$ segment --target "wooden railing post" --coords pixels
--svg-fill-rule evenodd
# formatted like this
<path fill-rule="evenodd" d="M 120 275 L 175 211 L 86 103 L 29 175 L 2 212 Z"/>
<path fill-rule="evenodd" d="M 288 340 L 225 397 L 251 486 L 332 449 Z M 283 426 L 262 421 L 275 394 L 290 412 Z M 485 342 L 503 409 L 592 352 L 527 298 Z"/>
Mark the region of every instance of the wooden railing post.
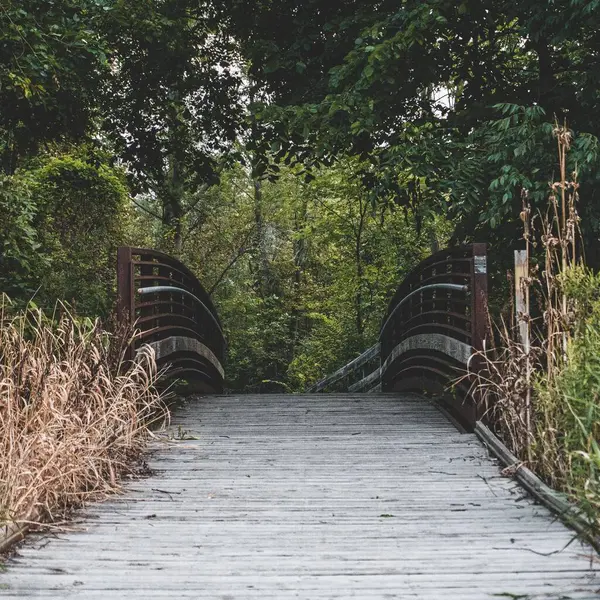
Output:
<path fill-rule="evenodd" d="M 488 289 L 487 266 L 487 253 L 486 244 L 482 243 L 475 243 L 473 246 L 473 270 L 472 307 L 472 345 L 475 350 L 480 351 L 484 349 L 488 326 Z"/>
<path fill-rule="evenodd" d="M 519 340 L 523 347 L 525 353 L 528 354 L 530 349 L 529 330 L 529 288 L 526 282 L 529 276 L 529 267 L 527 254 L 527 250 L 514 250 L 515 266 L 515 321 L 519 335 Z"/>
<path fill-rule="evenodd" d="M 482 352 L 488 348 L 486 341 L 488 330 L 488 289 L 487 266 L 487 249 L 485 243 L 474 243 L 473 248 L 473 261 L 472 302 L 471 312 L 472 318 L 471 328 L 472 338 L 472 346 L 475 352 Z M 477 421 L 484 419 L 490 407 L 485 406 L 479 394 L 473 393 Z M 476 372 L 484 362 L 477 355 L 472 358 L 471 370 Z"/>

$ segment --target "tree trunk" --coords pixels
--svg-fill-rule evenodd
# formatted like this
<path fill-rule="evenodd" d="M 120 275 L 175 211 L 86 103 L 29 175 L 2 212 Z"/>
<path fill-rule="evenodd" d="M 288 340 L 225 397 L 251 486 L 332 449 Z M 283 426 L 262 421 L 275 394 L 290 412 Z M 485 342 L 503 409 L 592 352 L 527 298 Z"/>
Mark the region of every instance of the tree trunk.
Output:
<path fill-rule="evenodd" d="M 360 217 L 359 222 L 355 230 L 355 253 L 357 284 L 357 289 L 355 297 L 356 315 L 356 328 L 359 344 L 362 344 L 364 333 L 363 299 L 362 290 L 364 271 L 364 267 L 362 259 L 362 237 L 365 223 L 366 213 L 368 208 L 361 198 L 359 202 Z"/>
<path fill-rule="evenodd" d="M 540 38 L 533 45 L 538 57 L 538 66 L 539 70 L 538 83 L 538 99 L 539 103 L 546 111 L 548 115 L 552 115 L 556 111 L 555 100 L 555 88 L 556 84 L 552 62 L 552 57 L 549 46 L 545 39 Z"/>
<path fill-rule="evenodd" d="M 258 254 L 257 284 L 261 297 L 264 298 L 274 293 L 270 262 L 268 251 L 267 229 L 265 225 L 262 201 L 262 183 L 258 178 L 254 178 L 254 209 L 256 230 Z"/>
<path fill-rule="evenodd" d="M 179 161 L 174 157 L 172 157 L 169 171 L 163 193 L 163 224 L 166 230 L 167 235 L 172 236 L 173 247 L 176 253 L 181 253 L 183 244 L 182 240 L 183 196 L 183 185 Z"/>
<path fill-rule="evenodd" d="M 291 313 L 291 319 L 292 351 L 294 356 L 301 332 L 301 326 L 302 312 L 300 308 L 302 297 L 302 283 L 306 258 L 306 239 L 299 234 L 304 228 L 306 222 L 308 209 L 308 204 L 307 200 L 303 198 L 301 204 L 300 209 L 295 211 L 295 221 L 294 226 L 296 235 L 293 242 L 294 262 L 295 268 L 293 286 L 293 305 Z"/>

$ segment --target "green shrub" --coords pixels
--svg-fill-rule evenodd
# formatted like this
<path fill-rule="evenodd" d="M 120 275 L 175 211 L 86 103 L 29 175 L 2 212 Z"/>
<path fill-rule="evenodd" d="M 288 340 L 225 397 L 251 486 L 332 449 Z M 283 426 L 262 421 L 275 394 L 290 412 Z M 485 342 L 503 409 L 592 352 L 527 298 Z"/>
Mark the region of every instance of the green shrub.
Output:
<path fill-rule="evenodd" d="M 115 259 L 117 246 L 123 243 L 129 218 L 128 191 L 122 171 L 110 165 L 106 156 L 86 148 L 74 148 L 68 153 L 38 157 L 13 175 L 0 178 L 0 291 L 9 294 L 16 302 L 24 303 L 34 296 L 38 305 L 51 309 L 59 299 L 75 306 L 79 315 L 106 316 L 111 312 L 115 294 Z"/>
<path fill-rule="evenodd" d="M 35 292 L 34 273 L 43 272 L 48 266 L 48 258 L 39 252 L 40 238 L 34 225 L 37 209 L 30 187 L 24 179 L 18 177 L 0 176 L 0 290 L 16 298 L 28 298 Z"/>
<path fill-rule="evenodd" d="M 545 374 L 538 379 L 536 387 L 536 413 L 537 431 L 536 453 L 539 470 L 558 487 L 570 493 L 596 520 L 600 528 L 600 451 L 597 440 L 600 434 L 600 276 L 583 267 L 575 267 L 568 270 L 561 278 L 560 283 L 570 302 L 571 332 L 561 366 L 551 382 Z"/>
<path fill-rule="evenodd" d="M 52 268 L 40 273 L 41 295 L 46 304 L 52 304 L 57 298 L 76 306 L 79 314 L 96 315 L 107 315 L 111 308 L 115 291 L 115 261 L 116 249 L 123 239 L 123 223 L 128 197 L 127 189 L 120 173 L 108 165 L 69 155 L 50 158 L 43 166 L 32 173 L 35 194 L 38 207 L 37 227 L 40 232 L 42 246 L 41 251 L 51 259 Z"/>

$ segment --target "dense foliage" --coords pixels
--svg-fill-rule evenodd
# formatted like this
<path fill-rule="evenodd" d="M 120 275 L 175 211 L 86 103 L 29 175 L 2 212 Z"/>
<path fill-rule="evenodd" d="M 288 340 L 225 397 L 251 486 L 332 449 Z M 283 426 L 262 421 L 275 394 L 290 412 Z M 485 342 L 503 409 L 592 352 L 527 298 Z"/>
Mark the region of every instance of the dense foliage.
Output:
<path fill-rule="evenodd" d="M 54 0 L 43 7 L 39 2 L 8 0 L 0 8 L 0 165 L 0 285 L 18 301 L 34 297 L 43 306 L 51 306 L 58 297 L 75 303 L 84 314 L 109 316 L 113 298 L 112 254 L 119 243 L 157 247 L 182 257 L 200 276 L 214 297 L 230 335 L 229 384 L 239 389 L 300 388 L 373 342 L 390 290 L 415 261 L 446 241 L 485 240 L 493 244 L 493 277 L 501 276 L 520 234 L 522 194 L 526 193 L 534 211 L 543 205 L 556 168 L 554 125 L 566 118 L 574 132 L 569 169 L 579 169 L 582 225 L 588 263 L 600 264 L 599 80 L 600 2 L 593 0 L 524 1 L 422 0 L 355 2 L 236 0 Z"/>
<path fill-rule="evenodd" d="M 110 71 L 107 59 L 108 44 L 103 31 L 104 14 L 111 8 L 112 0 L 54 0 L 48 3 L 41 3 L 35 0 L 6 0 L 0 7 L 0 146 L 0 168 L 9 175 L 18 167 L 22 159 L 36 152 L 44 143 L 58 139 L 81 140 L 90 130 L 90 122 L 98 109 L 97 96 Z"/>
<path fill-rule="evenodd" d="M 16 300 L 26 301 L 36 295 L 36 301 L 47 307 L 52 307 L 59 298 L 76 306 L 83 314 L 108 316 L 114 299 L 114 256 L 118 245 L 124 241 L 129 196 L 122 170 L 110 166 L 103 153 L 80 148 L 65 152 L 58 151 L 40 155 L 10 177 L 4 176 L 0 198 L 0 244 L 3 250 L 0 258 L 2 291 Z"/>
<path fill-rule="evenodd" d="M 271 125 L 266 130 L 281 159 L 291 151 L 307 164 L 331 160 L 346 152 L 369 160 L 376 168 L 365 173 L 365 181 L 378 198 L 416 206 L 428 201 L 439 210 L 448 211 L 455 225 L 455 239 L 490 239 L 500 251 L 518 230 L 521 188 L 529 188 L 534 206 L 540 206 L 555 169 L 554 147 L 550 133 L 554 121 L 567 118 L 570 126 L 582 135 L 572 157 L 583 173 L 583 226 L 589 257 L 598 263 L 597 244 L 599 216 L 597 135 L 600 119 L 598 45 L 600 33 L 600 3 L 596 0 L 562 0 L 550 4 L 536 0 L 522 2 L 422 0 L 329 3 L 320 1 L 273 3 L 262 1 L 228 0 L 223 8 L 250 61 L 250 75 L 272 93 L 275 100 L 254 106 L 258 117 Z M 423 196 L 420 185 L 424 180 L 431 194 Z M 266 147 L 262 130 L 256 146 Z M 400 177 L 409 172 L 413 180 Z"/>

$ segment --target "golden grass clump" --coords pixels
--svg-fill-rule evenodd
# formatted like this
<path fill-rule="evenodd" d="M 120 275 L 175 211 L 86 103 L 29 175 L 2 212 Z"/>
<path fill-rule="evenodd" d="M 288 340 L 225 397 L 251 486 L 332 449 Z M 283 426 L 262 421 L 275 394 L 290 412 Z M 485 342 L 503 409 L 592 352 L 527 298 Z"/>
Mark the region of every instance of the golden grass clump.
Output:
<path fill-rule="evenodd" d="M 160 395 L 155 389 L 157 370 L 152 350 L 147 347 L 141 351 L 129 370 L 122 369 L 125 344 L 103 330 L 98 321 L 74 318 L 64 307 L 51 319 L 33 306 L 13 314 L 6 298 L 0 302 L 0 525 L 47 522 L 61 519 L 69 509 L 92 499 L 98 499 L 118 489 L 120 476 L 132 469 L 150 435 L 149 425 L 158 419 L 165 419 L 167 412 Z"/>

